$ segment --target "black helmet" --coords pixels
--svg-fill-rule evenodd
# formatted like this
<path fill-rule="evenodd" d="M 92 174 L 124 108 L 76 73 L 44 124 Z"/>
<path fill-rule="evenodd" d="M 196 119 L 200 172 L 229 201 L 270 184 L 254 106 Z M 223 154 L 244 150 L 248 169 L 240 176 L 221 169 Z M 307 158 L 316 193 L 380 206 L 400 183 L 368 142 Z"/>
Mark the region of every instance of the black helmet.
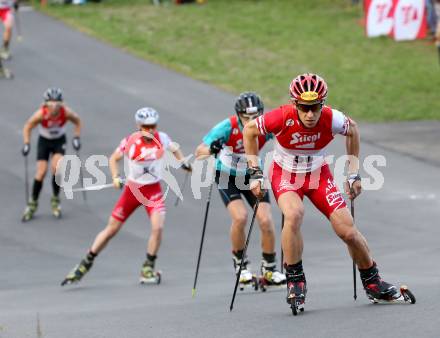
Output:
<path fill-rule="evenodd" d="M 63 99 L 62 90 L 59 88 L 49 88 L 45 91 L 44 96 L 44 101 L 63 101 Z"/>
<path fill-rule="evenodd" d="M 235 110 L 237 114 L 245 114 L 252 117 L 256 117 L 263 114 L 264 110 L 264 105 L 260 97 L 256 93 L 252 92 L 242 92 L 237 98 L 235 104 Z"/>

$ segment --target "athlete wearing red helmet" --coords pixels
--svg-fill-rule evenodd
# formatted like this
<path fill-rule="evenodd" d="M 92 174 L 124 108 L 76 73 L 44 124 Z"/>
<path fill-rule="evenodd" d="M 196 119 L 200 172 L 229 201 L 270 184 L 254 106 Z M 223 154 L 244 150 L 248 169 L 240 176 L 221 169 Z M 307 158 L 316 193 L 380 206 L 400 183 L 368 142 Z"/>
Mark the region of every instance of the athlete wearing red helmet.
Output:
<path fill-rule="evenodd" d="M 245 152 L 248 157 L 249 173 L 253 180 L 252 191 L 259 199 L 264 192 L 261 185 L 264 179 L 257 157 L 258 151 L 257 140 L 259 136 L 271 133 L 275 135 L 275 147 L 270 177 L 273 192 L 284 217 L 284 226 L 282 234 L 282 244 L 287 281 L 287 300 L 295 314 L 297 310 L 303 310 L 307 288 L 302 263 L 303 240 L 300 229 L 304 213 L 303 196 L 307 196 L 313 203 L 329 220 L 336 234 L 345 242 L 354 261 L 359 268 L 363 285 L 369 298 L 391 300 L 398 298 L 400 294 L 394 285 L 384 282 L 379 276 L 377 267 L 370 254 L 366 240 L 356 227 L 342 195 L 336 185 L 325 159 L 324 149 L 333 139 L 336 133 L 346 137 L 346 146 L 349 157 L 349 174 L 345 187 L 345 191 L 351 200 L 361 193 L 361 181 L 358 172 L 358 160 L 360 139 L 357 124 L 341 112 L 324 105 L 328 91 L 326 82 L 318 75 L 306 73 L 295 77 L 290 85 L 291 104 L 284 105 L 263 115 L 246 125 L 243 132 Z"/>

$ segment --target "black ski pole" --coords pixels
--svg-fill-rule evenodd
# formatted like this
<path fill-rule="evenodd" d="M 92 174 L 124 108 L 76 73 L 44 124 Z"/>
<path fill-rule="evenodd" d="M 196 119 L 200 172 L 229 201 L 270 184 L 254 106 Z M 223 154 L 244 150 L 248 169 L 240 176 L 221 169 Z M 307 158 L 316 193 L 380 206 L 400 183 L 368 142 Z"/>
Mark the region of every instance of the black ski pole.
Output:
<path fill-rule="evenodd" d="M 82 192 L 84 202 L 88 201 L 87 200 L 86 194 L 86 190 L 84 188 L 83 172 L 82 169 L 82 162 L 80 156 L 79 150 L 76 150 L 76 154 L 77 156 L 80 160 L 80 173 L 79 171 L 80 177 L 81 185 L 83 189 Z"/>
<path fill-rule="evenodd" d="M 204 240 L 205 233 L 206 229 L 208 214 L 211 198 L 214 182 L 212 182 L 210 186 L 207 201 L 205 212 L 204 221 L 203 225 L 201 238 L 199 250 L 197 263 L 195 275 L 194 282 L 192 290 L 192 297 L 196 296 L 195 295 L 199 269 Z M 216 161 L 217 157 L 217 153 L 214 158 Z M 215 169 L 214 170 L 214 176 L 215 174 Z M 215 168 L 215 164 L 214 163 L 214 168 Z"/>
<path fill-rule="evenodd" d="M 354 287 L 353 292 L 354 292 L 353 295 L 354 300 L 358 299 L 357 298 L 357 294 L 356 277 L 356 265 L 354 259 L 353 262 L 353 289 Z M 351 200 L 351 213 L 353 220 L 353 224 L 355 219 L 354 214 L 354 200 Z"/>
<path fill-rule="evenodd" d="M 244 260 L 245 262 L 247 250 L 252 230 L 258 209 L 259 201 L 257 200 L 254 207 L 254 210 L 251 222 L 246 240 L 245 246 L 243 250 L 243 254 L 238 272 L 237 273 L 235 285 L 233 294 L 230 306 L 230 311 L 232 311 L 239 282 L 241 272 L 242 270 Z"/>
<path fill-rule="evenodd" d="M 189 173 L 188 171 L 185 175 L 184 181 L 182 185 L 181 192 L 183 197 L 183 195 L 184 191 L 187 184 L 187 182 L 189 177 Z M 180 199 L 178 195 L 176 198 L 176 200 L 174 206 L 177 207 Z"/>
<path fill-rule="evenodd" d="M 27 155 L 24 156 L 25 166 L 25 192 L 26 204 L 29 203 L 29 187 L 28 170 L 28 160 Z"/>
<path fill-rule="evenodd" d="M 284 269 L 284 257 L 282 245 L 282 233 L 284 225 L 284 215 L 282 212 L 281 225 L 281 235 L 280 239 L 281 253 L 281 273 L 283 273 Z"/>

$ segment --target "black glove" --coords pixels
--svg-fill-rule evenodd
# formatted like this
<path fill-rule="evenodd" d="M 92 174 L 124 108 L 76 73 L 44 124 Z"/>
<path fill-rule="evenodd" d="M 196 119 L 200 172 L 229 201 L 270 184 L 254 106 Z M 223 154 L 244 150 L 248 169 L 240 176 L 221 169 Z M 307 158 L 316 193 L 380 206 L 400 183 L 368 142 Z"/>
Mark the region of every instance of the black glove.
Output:
<path fill-rule="evenodd" d="M 247 169 L 247 175 L 249 176 L 250 188 L 252 190 L 254 190 L 257 186 L 259 183 L 259 191 L 253 191 L 254 194 L 258 200 L 262 200 L 266 192 L 266 191 L 263 187 L 264 179 L 263 170 L 259 167 L 251 167 Z"/>
<path fill-rule="evenodd" d="M 23 146 L 22 150 L 22 154 L 23 156 L 27 156 L 29 154 L 30 150 L 30 145 L 29 143 L 25 143 Z"/>
<path fill-rule="evenodd" d="M 214 155 L 216 155 L 222 150 L 223 146 L 222 140 L 220 139 L 213 141 L 210 146 L 210 153 Z"/>
<path fill-rule="evenodd" d="M 74 149 L 78 151 L 78 149 L 79 151 L 81 147 L 80 138 L 77 136 L 73 138 L 72 143 Z"/>
<path fill-rule="evenodd" d="M 192 170 L 192 167 L 190 163 L 186 161 L 183 161 L 181 165 L 181 168 L 186 171 L 189 172 L 193 171 Z"/>
<path fill-rule="evenodd" d="M 251 167 L 247 168 L 247 174 L 251 180 L 261 180 L 264 178 L 262 169 L 259 167 Z"/>

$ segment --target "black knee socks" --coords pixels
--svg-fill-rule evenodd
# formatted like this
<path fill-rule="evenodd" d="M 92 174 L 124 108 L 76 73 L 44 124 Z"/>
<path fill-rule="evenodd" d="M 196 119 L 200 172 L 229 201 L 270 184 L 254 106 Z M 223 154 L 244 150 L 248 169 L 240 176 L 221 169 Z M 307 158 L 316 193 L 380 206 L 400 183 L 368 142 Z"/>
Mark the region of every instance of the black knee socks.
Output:
<path fill-rule="evenodd" d="M 56 183 L 56 179 L 55 177 L 57 176 L 53 175 L 52 179 L 52 183 L 53 195 L 57 197 L 59 196 L 60 188 L 60 186 Z"/>
<path fill-rule="evenodd" d="M 145 264 L 149 265 L 150 267 L 154 268 L 155 264 L 155 259 L 156 261 L 157 257 L 156 255 L 151 255 L 147 253 L 146 256 L 146 260 Z"/>
<path fill-rule="evenodd" d="M 39 195 L 41 191 L 43 182 L 35 179 L 34 180 L 32 192 L 32 199 L 35 201 L 37 201 L 39 197 Z"/>

